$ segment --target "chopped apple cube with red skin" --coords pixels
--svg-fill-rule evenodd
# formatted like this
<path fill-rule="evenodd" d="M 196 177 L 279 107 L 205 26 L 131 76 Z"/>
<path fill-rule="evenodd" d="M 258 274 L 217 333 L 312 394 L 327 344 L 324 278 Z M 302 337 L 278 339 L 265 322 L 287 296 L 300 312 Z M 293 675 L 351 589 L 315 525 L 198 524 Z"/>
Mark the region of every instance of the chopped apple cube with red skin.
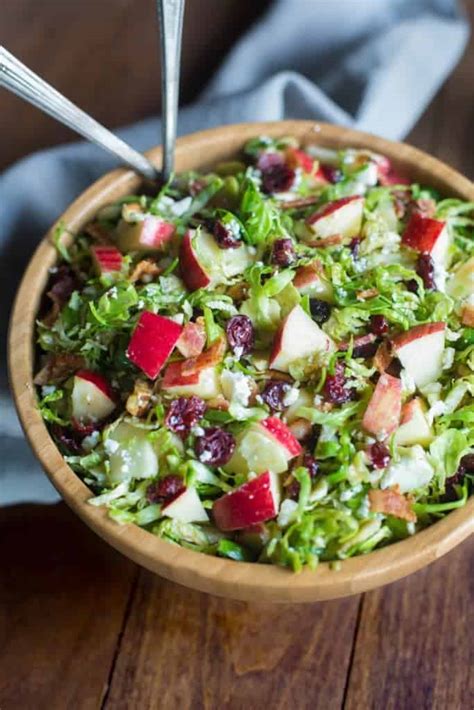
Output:
<path fill-rule="evenodd" d="M 334 349 L 334 344 L 329 337 L 312 319 L 300 305 L 296 305 L 282 322 L 274 338 L 269 367 L 278 371 L 289 372 L 290 364 L 299 359 L 309 357 L 317 352 L 327 352 Z"/>
<path fill-rule="evenodd" d="M 402 236 L 402 244 L 411 248 L 421 253 L 426 253 L 430 255 L 433 261 L 439 268 L 442 274 L 447 264 L 450 241 L 449 231 L 445 222 L 424 216 L 417 212 L 414 212 L 409 221 Z M 435 269 L 435 284 L 438 289 L 443 290 L 445 276 L 437 275 Z"/>
<path fill-rule="evenodd" d="M 307 295 L 331 302 L 333 301 L 334 295 L 333 287 L 329 280 L 324 278 L 324 271 L 320 262 L 313 262 L 313 263 L 300 267 L 296 271 L 292 284 L 298 291 L 302 295 Z"/>
<path fill-rule="evenodd" d="M 201 354 L 206 343 L 206 334 L 204 325 L 200 323 L 189 322 L 185 325 L 181 334 L 176 344 L 176 346 L 180 353 L 186 358 L 195 357 Z"/>
<path fill-rule="evenodd" d="M 127 357 L 151 379 L 155 379 L 174 348 L 182 332 L 182 326 L 170 319 L 145 310 L 140 317 L 131 338 L 127 351 Z"/>
<path fill-rule="evenodd" d="M 123 257 L 119 250 L 113 246 L 98 245 L 91 248 L 91 253 L 95 268 L 98 274 L 101 275 L 121 270 L 123 262 Z"/>
<path fill-rule="evenodd" d="M 302 447 L 298 440 L 293 435 L 284 422 L 276 417 L 269 417 L 259 422 L 259 425 L 263 427 L 276 441 L 279 444 L 285 448 L 290 458 L 298 456 L 302 451 Z"/>
<path fill-rule="evenodd" d="M 164 504 L 161 511 L 163 516 L 178 520 L 183 523 L 208 522 L 209 518 L 198 495 L 195 488 L 191 487 L 185 489 L 169 502 Z"/>
<path fill-rule="evenodd" d="M 286 161 L 289 167 L 294 169 L 298 168 L 302 170 L 303 172 L 311 175 L 316 172 L 314 167 L 318 167 L 317 162 L 307 153 L 302 150 L 290 147 L 286 151 Z"/>
<path fill-rule="evenodd" d="M 405 404 L 402 409 L 400 425 L 395 433 L 395 442 L 400 446 L 410 446 L 418 444 L 425 446 L 429 445 L 434 437 L 433 431 L 426 417 L 426 410 L 422 401 L 418 396 Z"/>
<path fill-rule="evenodd" d="M 213 399 L 219 396 L 220 392 L 219 376 L 216 367 L 212 366 L 191 372 L 187 373 L 184 369 L 186 361 L 170 363 L 166 368 L 163 380 L 161 384 L 161 389 L 171 395 L 178 396 L 190 396 L 194 395 L 206 400 Z"/>
<path fill-rule="evenodd" d="M 72 419 L 80 424 L 102 421 L 112 413 L 116 406 L 116 400 L 114 392 L 105 378 L 98 373 L 87 370 L 79 370 L 74 377 L 74 382 L 71 396 L 72 406 Z"/>
<path fill-rule="evenodd" d="M 344 240 L 348 240 L 358 235 L 361 229 L 363 213 L 364 198 L 359 196 L 351 196 L 334 201 L 326 205 L 320 210 L 316 212 L 307 219 L 307 224 L 314 234 L 319 239 L 325 239 L 339 234 Z"/>
<path fill-rule="evenodd" d="M 402 396 L 402 384 L 400 379 L 394 377 L 384 372 L 380 377 L 377 383 L 364 415 L 362 425 L 365 430 L 370 433 L 381 439 L 387 438 L 398 426 L 401 412 Z"/>
<path fill-rule="evenodd" d="M 417 387 L 421 387 L 437 380 L 442 372 L 444 347 L 445 343 L 445 322 L 435 322 L 416 326 L 407 331 L 391 339 L 392 352 L 400 361 L 407 372 L 413 379 Z"/>
<path fill-rule="evenodd" d="M 208 286 L 211 282 L 211 275 L 200 262 L 196 251 L 193 245 L 193 239 L 195 232 L 189 229 L 184 236 L 181 244 L 179 257 L 181 273 L 183 279 L 188 289 L 192 291 Z"/>
<path fill-rule="evenodd" d="M 137 251 L 143 252 L 158 251 L 163 251 L 173 237 L 175 232 L 175 225 L 171 224 L 156 216 L 148 215 L 143 220 L 133 223 L 129 223 L 122 219 L 117 226 L 117 243 L 119 248 L 122 252 Z"/>
<path fill-rule="evenodd" d="M 213 517 L 217 527 L 223 531 L 241 530 L 277 517 L 280 498 L 278 477 L 267 471 L 248 481 L 235 490 L 228 493 L 215 501 L 212 509 Z"/>

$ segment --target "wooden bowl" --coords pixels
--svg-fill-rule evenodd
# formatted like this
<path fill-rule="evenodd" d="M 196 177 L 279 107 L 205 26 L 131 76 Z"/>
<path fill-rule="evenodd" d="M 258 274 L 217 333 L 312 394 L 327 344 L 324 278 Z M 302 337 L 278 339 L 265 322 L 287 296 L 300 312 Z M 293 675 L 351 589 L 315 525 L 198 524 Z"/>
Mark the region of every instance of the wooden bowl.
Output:
<path fill-rule="evenodd" d="M 305 571 L 297 575 L 288 570 L 271 565 L 242 563 L 208 556 L 173 545 L 133 525 L 119 525 L 108 517 L 106 510 L 91 506 L 86 502 L 92 493 L 67 464 L 51 438 L 39 412 L 33 382 L 35 319 L 50 267 L 56 262 L 57 255 L 51 243 L 54 226 L 36 250 L 20 285 L 11 320 L 9 338 L 9 366 L 14 399 L 27 438 L 50 479 L 65 500 L 84 522 L 115 548 L 136 562 L 166 578 L 198 590 L 234 599 L 288 602 L 306 602 L 331 599 L 365 591 L 396 580 L 436 560 L 474 532 L 474 497 L 467 504 L 414 536 L 368 554 L 343 561 L 338 571 L 331 570 L 328 563 L 321 563 L 315 571 Z M 400 171 L 412 179 L 432 186 L 449 196 L 457 196 L 466 200 L 474 200 L 474 184 L 449 167 L 415 148 L 344 128 L 307 121 L 287 121 L 227 126 L 193 134 L 178 140 L 176 160 L 178 171 L 209 166 L 218 161 L 235 156 L 247 139 L 259 134 L 274 136 L 294 135 L 305 144 L 317 143 L 332 148 L 349 146 L 370 148 L 389 157 Z M 131 171 L 119 169 L 104 176 L 82 194 L 66 211 L 61 219 L 73 233 L 81 229 L 102 206 L 138 189 L 141 180 Z M 152 160 L 160 165 L 161 150 L 157 147 L 148 153 Z"/>

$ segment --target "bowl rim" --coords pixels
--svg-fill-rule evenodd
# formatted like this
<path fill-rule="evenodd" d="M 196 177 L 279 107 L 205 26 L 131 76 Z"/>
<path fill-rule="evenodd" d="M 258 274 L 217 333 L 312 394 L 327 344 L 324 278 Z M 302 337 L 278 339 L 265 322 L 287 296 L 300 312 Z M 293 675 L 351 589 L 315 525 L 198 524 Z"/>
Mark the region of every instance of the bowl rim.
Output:
<path fill-rule="evenodd" d="M 332 599 L 366 591 L 398 579 L 438 559 L 474 532 L 474 496 L 465 505 L 413 536 L 366 554 L 341 561 L 337 572 L 330 563 L 320 563 L 315 571 L 305 570 L 297 575 L 286 569 L 272 565 L 236 562 L 207 555 L 174 545 L 133 524 L 120 525 L 108 517 L 106 510 L 87 504 L 92 493 L 65 461 L 52 439 L 37 407 L 33 375 L 34 351 L 33 338 L 38 301 L 46 282 L 49 267 L 58 259 L 51 240 L 55 227 L 62 221 L 74 232 L 86 222 L 99 207 L 138 186 L 140 179 L 130 170 L 119 168 L 108 173 L 92 184 L 63 213 L 37 247 L 20 282 L 11 315 L 8 336 L 8 367 L 13 398 L 26 438 L 54 486 L 68 504 L 88 526 L 115 548 L 137 563 L 170 580 L 201 591 L 235 599 L 286 602 L 305 602 Z M 243 144 L 249 137 L 261 134 L 306 136 L 327 145 L 365 147 L 388 156 L 396 164 L 409 164 L 413 170 L 420 170 L 445 185 L 448 192 L 474 201 L 474 186 L 471 181 L 440 161 L 416 148 L 351 129 L 319 122 L 294 120 L 290 121 L 260 122 L 228 125 L 191 134 L 178 140 L 177 157 L 210 144 L 226 146 L 237 138 Z M 147 151 L 148 158 L 160 165 L 161 147 Z"/>

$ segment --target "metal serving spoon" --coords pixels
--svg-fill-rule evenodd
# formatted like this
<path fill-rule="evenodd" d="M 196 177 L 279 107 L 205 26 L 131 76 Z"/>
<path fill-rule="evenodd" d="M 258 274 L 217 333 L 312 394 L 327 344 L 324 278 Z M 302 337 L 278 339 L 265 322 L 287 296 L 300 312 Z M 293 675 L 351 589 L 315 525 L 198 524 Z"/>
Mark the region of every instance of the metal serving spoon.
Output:
<path fill-rule="evenodd" d="M 163 125 L 164 144 L 162 173 L 143 155 L 134 149 L 79 108 L 31 70 L 4 48 L 0 45 L 0 85 L 6 88 L 86 138 L 113 154 L 121 161 L 146 178 L 155 182 L 168 180 L 173 171 L 179 86 L 179 70 L 184 0 L 157 0 L 161 27 L 162 79 Z"/>

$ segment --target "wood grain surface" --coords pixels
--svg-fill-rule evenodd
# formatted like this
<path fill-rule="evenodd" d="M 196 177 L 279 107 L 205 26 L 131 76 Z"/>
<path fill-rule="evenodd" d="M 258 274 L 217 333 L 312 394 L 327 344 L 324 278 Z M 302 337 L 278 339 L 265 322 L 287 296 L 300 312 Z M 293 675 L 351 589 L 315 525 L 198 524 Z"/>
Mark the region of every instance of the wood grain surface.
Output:
<path fill-rule="evenodd" d="M 83 525 L 63 503 L 53 507 L 24 506 L 0 511 L 0 710 L 37 710 L 150 708 L 164 710 L 179 708 L 244 708 L 250 710 L 272 705 L 317 710 L 470 710 L 474 709 L 474 632 L 474 539 L 468 540 L 448 556 L 405 580 L 345 601 L 306 605 L 295 609 L 222 601 L 163 581 L 122 558 Z M 447 161 L 472 178 L 474 174 L 473 96 L 474 46 L 472 42 L 466 56 L 410 136 L 408 141 Z M 6 0 L 11 3 L 26 6 L 26 0 Z"/>

